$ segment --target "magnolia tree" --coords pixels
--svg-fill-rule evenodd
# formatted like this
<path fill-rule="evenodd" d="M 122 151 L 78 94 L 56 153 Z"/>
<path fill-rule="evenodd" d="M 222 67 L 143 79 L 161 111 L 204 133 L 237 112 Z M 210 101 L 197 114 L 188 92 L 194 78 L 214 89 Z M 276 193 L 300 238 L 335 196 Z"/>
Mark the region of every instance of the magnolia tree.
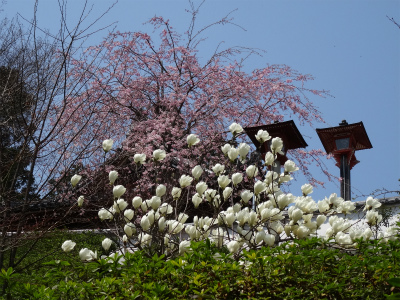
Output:
<path fill-rule="evenodd" d="M 256 52 L 245 48 L 230 48 L 224 51 L 216 52 L 207 59 L 200 58 L 198 50 L 204 30 L 195 31 L 195 20 L 199 9 L 193 8 L 191 25 L 184 35 L 177 34 L 168 21 L 156 16 L 149 22 L 160 35 L 156 39 L 143 32 L 112 33 L 98 46 L 89 48 L 84 59 L 75 61 L 75 69 L 70 73 L 87 81 L 87 88 L 80 96 L 69 99 L 67 111 L 74 113 L 64 115 L 62 125 L 73 130 L 63 132 L 67 136 L 79 129 L 79 139 L 83 142 L 74 144 L 75 152 L 94 153 L 95 157 L 83 162 L 88 166 L 82 175 L 92 180 L 85 190 L 86 195 L 97 195 L 102 204 L 108 191 L 103 188 L 104 184 L 97 184 L 107 171 L 116 170 L 124 180 L 124 184 L 130 191 L 139 190 L 148 197 L 156 188 L 156 176 L 170 189 L 175 178 L 171 174 L 189 172 L 188 168 L 200 165 L 209 169 L 223 158 L 219 150 L 230 138 L 229 132 L 224 131 L 231 122 L 240 122 L 244 126 L 260 125 L 283 120 L 285 115 L 296 116 L 301 124 L 323 120 L 316 108 L 306 95 L 325 96 L 325 92 L 306 88 L 311 76 L 302 74 L 284 65 L 271 65 L 246 73 L 240 58 Z M 324 153 L 315 150 L 307 151 L 302 150 L 289 153 L 313 184 L 323 183 L 313 178 L 307 170 L 307 165 Z M 103 163 L 103 155 L 95 155 L 101 142 L 99 136 L 111 137 L 119 148 L 107 159 L 105 169 L 99 168 Z M 164 150 L 167 155 L 161 164 L 151 164 L 137 172 L 137 152 L 149 158 L 156 149 Z M 194 133 L 202 139 L 201 145 L 187 148 L 186 137 Z M 229 23 L 229 19 L 225 18 L 213 25 Z M 100 57 L 103 63 L 87 65 Z M 92 70 L 92 72 L 82 74 L 82 70 Z M 197 160 L 188 160 L 193 156 Z"/>
<path fill-rule="evenodd" d="M 282 152 L 283 143 L 280 138 L 271 138 L 266 131 L 261 130 L 255 135 L 260 144 L 270 141 L 270 152 L 266 153 L 264 164 L 245 165 L 249 158 L 249 145 L 242 143 L 235 147 L 235 139 L 221 147 L 225 159 L 206 170 L 197 165 L 189 173 L 181 175 L 173 188 L 168 188 L 160 182 L 152 196 L 145 200 L 139 192 L 133 199 L 124 200 L 127 190 L 124 186 L 118 184 L 118 171 L 109 171 L 109 180 L 112 186 L 112 206 L 99 209 L 98 217 L 109 225 L 111 230 L 115 235 L 115 241 L 122 251 L 144 250 L 148 255 L 163 254 L 169 257 L 182 254 L 190 248 L 190 242 L 209 239 L 219 247 L 225 247 L 239 259 L 242 249 L 257 249 L 264 246 L 271 247 L 282 242 L 318 236 L 318 230 L 324 222 L 330 225 L 323 237 L 333 244 L 344 249 L 355 248 L 359 239 L 381 238 L 385 240 L 395 239 L 395 228 L 388 228 L 386 232 L 377 232 L 374 237 L 374 227 L 383 219 L 376 210 L 381 204 L 371 197 L 367 199 L 362 220 L 354 223 L 346 217 L 355 210 L 355 203 L 346 201 L 334 194 L 316 203 L 310 195 L 314 189 L 309 183 L 301 186 L 302 196 L 297 196 L 281 191 L 281 185 L 291 180 L 293 173 L 299 169 L 292 160 L 285 161 L 282 174 L 271 171 L 278 154 Z M 156 149 L 150 157 L 144 153 L 134 154 L 134 160 L 137 166 L 153 169 L 153 164 L 162 164 L 168 156 L 165 150 Z M 195 216 L 190 220 L 184 209 L 178 209 L 180 203 L 184 203 L 188 207 L 189 200 L 196 209 L 202 206 L 209 206 L 211 213 L 206 216 Z M 87 248 L 80 250 L 79 254 L 82 260 L 97 259 L 97 254 Z M 193 133 L 186 137 L 188 149 L 199 146 L 199 138 Z M 244 130 L 239 124 L 233 123 L 229 128 L 234 138 Z M 66 241 L 62 246 L 64 251 L 71 251 L 76 244 L 72 241 Z M 81 176 L 76 175 L 71 178 L 72 186 L 78 188 Z M 107 140 L 103 142 L 103 151 L 108 152 L 112 146 L 112 140 Z M 368 226 L 365 230 L 357 229 L 352 226 L 360 222 L 365 222 Z M 107 238 L 103 242 L 103 247 L 107 251 L 113 243 L 111 239 Z M 86 205 L 89 200 L 80 196 L 77 201 L 77 205 Z M 344 214 L 344 218 L 337 215 Z"/>

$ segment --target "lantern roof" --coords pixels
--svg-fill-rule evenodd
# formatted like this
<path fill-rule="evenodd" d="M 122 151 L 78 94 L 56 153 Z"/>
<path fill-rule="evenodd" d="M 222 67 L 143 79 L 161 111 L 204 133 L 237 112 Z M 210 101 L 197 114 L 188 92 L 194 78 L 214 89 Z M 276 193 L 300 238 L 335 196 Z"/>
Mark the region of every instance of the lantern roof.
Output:
<path fill-rule="evenodd" d="M 320 129 L 316 129 L 318 135 L 327 153 L 332 153 L 336 150 L 336 146 L 335 141 L 338 139 L 350 137 L 352 141 L 352 147 L 354 151 L 373 148 L 366 131 L 363 122 L 349 124 L 344 120 L 339 126 L 327 128 Z"/>
<path fill-rule="evenodd" d="M 245 131 L 255 145 L 258 147 L 259 143 L 255 137 L 259 130 L 266 130 L 271 137 L 280 137 L 283 141 L 285 146 L 284 146 L 287 150 L 291 149 L 304 148 L 308 146 L 304 139 L 300 133 L 293 120 L 289 120 L 291 121 L 279 122 L 270 124 L 244 128 Z M 262 149 L 262 152 L 267 152 L 266 149 Z"/>

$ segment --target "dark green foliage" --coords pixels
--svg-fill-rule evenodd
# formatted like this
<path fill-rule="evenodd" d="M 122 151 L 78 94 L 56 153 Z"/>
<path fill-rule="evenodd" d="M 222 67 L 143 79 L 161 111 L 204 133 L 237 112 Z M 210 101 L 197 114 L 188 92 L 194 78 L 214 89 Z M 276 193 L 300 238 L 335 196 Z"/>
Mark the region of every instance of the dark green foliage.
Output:
<path fill-rule="evenodd" d="M 311 239 L 271 248 L 264 248 L 258 251 L 243 252 L 242 259 L 235 258 L 224 249 L 218 249 L 210 242 L 192 243 L 192 251 L 173 260 L 166 260 L 164 256 L 147 257 L 139 251 L 132 254 L 119 255 L 89 263 L 80 263 L 77 253 L 83 246 L 78 243 L 72 257 L 68 255 L 68 260 L 57 260 L 46 264 L 29 278 L 19 276 L 9 277 L 11 299 L 195 299 L 385 299 L 385 295 L 398 293 L 397 281 L 400 276 L 400 242 L 379 243 L 375 241 L 367 242 L 360 242 L 358 251 L 349 253 L 340 249 L 330 248 L 326 242 L 316 239 Z M 65 258 L 58 253 L 57 259 Z"/>

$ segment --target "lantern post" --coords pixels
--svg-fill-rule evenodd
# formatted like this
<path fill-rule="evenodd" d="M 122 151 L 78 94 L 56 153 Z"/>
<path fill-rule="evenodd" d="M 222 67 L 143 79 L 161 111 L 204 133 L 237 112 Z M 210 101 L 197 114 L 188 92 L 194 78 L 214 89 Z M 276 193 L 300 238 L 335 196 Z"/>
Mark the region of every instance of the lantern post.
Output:
<path fill-rule="evenodd" d="M 351 200 L 351 189 L 350 170 L 359 162 L 355 156 L 355 151 L 373 148 L 362 122 L 352 124 L 348 124 L 344 119 L 337 127 L 333 127 L 321 129 L 316 129 L 318 135 L 327 153 L 332 154 L 336 162 L 336 166 L 340 167 L 341 189 L 340 193 L 342 198 L 346 200 Z"/>

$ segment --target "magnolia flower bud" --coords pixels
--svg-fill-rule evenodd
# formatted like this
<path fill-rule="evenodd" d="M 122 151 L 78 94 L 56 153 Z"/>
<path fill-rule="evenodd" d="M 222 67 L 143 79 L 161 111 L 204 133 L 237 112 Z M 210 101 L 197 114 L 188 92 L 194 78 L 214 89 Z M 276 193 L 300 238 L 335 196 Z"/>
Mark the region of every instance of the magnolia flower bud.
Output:
<path fill-rule="evenodd" d="M 207 189 L 204 194 L 205 194 L 205 196 L 208 202 L 209 201 L 210 201 L 214 199 L 215 196 L 216 198 L 216 195 L 217 191 L 212 189 Z"/>
<path fill-rule="evenodd" d="M 166 152 L 164 150 L 158 149 L 153 152 L 153 157 L 154 161 L 162 161 L 166 156 Z"/>
<path fill-rule="evenodd" d="M 243 178 L 242 174 L 240 173 L 234 173 L 232 176 L 232 182 L 234 185 L 235 186 L 242 182 Z"/>
<path fill-rule="evenodd" d="M 233 191 L 234 190 L 230 187 L 226 187 L 223 192 L 224 201 L 225 200 L 227 200 L 231 195 Z"/>
<path fill-rule="evenodd" d="M 64 252 L 69 252 L 73 250 L 76 244 L 76 243 L 70 240 L 68 240 L 64 242 L 61 247 Z"/>
<path fill-rule="evenodd" d="M 166 221 L 165 217 L 161 217 L 160 219 L 159 217 L 158 223 L 159 231 L 164 231 L 164 230 L 166 227 Z"/>
<path fill-rule="evenodd" d="M 275 244 L 275 236 L 272 234 L 266 234 L 264 238 L 264 240 L 265 244 L 271 247 L 272 246 Z"/>
<path fill-rule="evenodd" d="M 241 210 L 241 204 L 239 203 L 237 203 L 232 207 L 234 212 L 237 213 Z"/>
<path fill-rule="evenodd" d="M 250 150 L 250 146 L 248 144 L 244 143 L 240 143 L 238 149 L 238 153 L 240 156 L 241 161 L 244 161 L 246 157 Z"/>
<path fill-rule="evenodd" d="M 308 184 L 305 184 L 301 186 L 301 189 L 304 196 L 308 196 L 307 195 L 312 193 L 313 192 L 313 188 L 312 185 Z"/>
<path fill-rule="evenodd" d="M 105 251 L 108 251 L 112 244 L 112 240 L 108 238 L 105 238 L 102 242 L 102 246 Z"/>
<path fill-rule="evenodd" d="M 154 196 L 150 199 L 151 201 L 151 206 L 153 210 L 157 210 L 160 207 L 161 203 L 161 199 L 159 197 L 155 196 Z"/>
<path fill-rule="evenodd" d="M 197 207 L 198 209 L 199 204 L 203 201 L 202 200 L 201 196 L 197 193 L 192 196 L 192 201 L 196 209 Z"/>
<path fill-rule="evenodd" d="M 126 192 L 126 188 L 125 187 L 121 185 L 116 185 L 118 186 L 114 186 L 113 191 L 114 198 L 119 198 Z"/>
<path fill-rule="evenodd" d="M 106 151 L 106 153 L 110 151 L 112 148 L 113 144 L 113 140 L 111 139 L 106 139 L 108 140 L 104 140 L 102 144 L 102 146 L 105 153 Z"/>
<path fill-rule="evenodd" d="M 146 155 L 144 154 L 135 154 L 134 157 L 134 162 L 139 165 L 145 164 L 144 163 L 146 160 Z"/>
<path fill-rule="evenodd" d="M 248 178 L 252 178 L 256 176 L 257 176 L 258 172 L 258 168 L 256 166 L 252 165 L 251 165 L 246 168 L 246 173 Z"/>
<path fill-rule="evenodd" d="M 229 251 L 234 254 L 238 252 L 240 248 L 240 243 L 238 241 L 232 240 L 234 241 L 231 241 L 226 245 Z"/>
<path fill-rule="evenodd" d="M 218 176 L 222 174 L 224 171 L 225 166 L 220 164 L 216 164 L 212 169 L 214 173 Z"/>
<path fill-rule="evenodd" d="M 197 135 L 193 134 L 191 134 L 187 136 L 187 142 L 189 147 L 190 147 L 199 143 L 200 141 L 200 140 Z"/>
<path fill-rule="evenodd" d="M 238 149 L 237 149 L 233 147 L 228 151 L 228 158 L 232 161 L 233 161 L 238 157 L 239 153 Z"/>
<path fill-rule="evenodd" d="M 182 175 L 179 180 L 179 181 L 181 188 L 184 188 L 190 185 L 193 180 L 193 178 L 187 175 Z"/>
<path fill-rule="evenodd" d="M 118 177 L 118 172 L 116 171 L 111 171 L 110 170 L 109 175 L 110 184 L 113 185 L 115 181 Z"/>
<path fill-rule="evenodd" d="M 283 142 L 281 138 L 277 137 L 276 137 L 271 140 L 271 151 L 275 154 L 280 153 L 278 154 L 284 155 L 284 153 L 282 151 L 283 146 Z"/>
<path fill-rule="evenodd" d="M 316 219 L 317 226 L 319 227 L 326 221 L 327 217 L 324 215 L 318 215 Z"/>
<path fill-rule="evenodd" d="M 135 233 L 133 232 L 137 230 L 136 229 L 134 225 L 135 224 L 129 223 L 127 223 L 124 227 L 124 231 L 127 236 L 130 237 Z"/>
<path fill-rule="evenodd" d="M 151 224 L 149 219 L 146 215 L 144 216 L 143 216 L 140 222 L 141 228 L 142 226 L 143 231 L 147 231 L 150 228 Z"/>
<path fill-rule="evenodd" d="M 124 216 L 126 219 L 126 220 L 130 221 L 134 216 L 134 211 L 132 209 L 128 209 L 124 211 Z"/>
<path fill-rule="evenodd" d="M 241 197 L 244 203 L 248 203 L 251 198 L 253 197 L 253 193 L 248 190 L 244 190 L 241 194 Z"/>
<path fill-rule="evenodd" d="M 142 202 L 142 198 L 137 196 L 133 198 L 132 201 L 132 206 L 136 209 L 137 209 L 141 206 Z"/>
<path fill-rule="evenodd" d="M 158 210 L 160 214 L 164 215 L 165 214 L 171 214 L 173 211 L 173 207 L 170 205 L 166 203 L 163 203 L 159 208 Z"/>
<path fill-rule="evenodd" d="M 377 211 L 369 210 L 366 214 L 365 218 L 366 218 L 368 224 L 372 226 L 373 225 L 375 225 L 381 222 L 382 218 L 382 215 L 379 215 Z"/>
<path fill-rule="evenodd" d="M 265 155 L 264 162 L 265 160 L 265 165 L 270 166 L 272 166 L 273 165 L 275 160 L 275 156 L 270 152 L 267 152 Z"/>
<path fill-rule="evenodd" d="M 222 189 L 226 189 L 225 188 L 231 181 L 228 176 L 224 175 L 220 175 L 217 180 L 219 185 Z"/>
<path fill-rule="evenodd" d="M 180 190 L 182 189 L 178 187 L 174 187 L 172 190 L 171 194 L 172 194 L 174 200 L 176 200 L 180 198 L 182 190 Z"/>
<path fill-rule="evenodd" d="M 97 252 L 94 252 L 86 248 L 80 249 L 79 256 L 82 261 L 87 261 L 95 259 L 97 259 Z"/>
<path fill-rule="evenodd" d="M 294 224 L 295 223 L 296 223 L 302 218 L 303 214 L 302 210 L 298 208 L 297 208 L 293 210 L 291 216 L 290 216 Z"/>
<path fill-rule="evenodd" d="M 163 197 L 161 196 L 165 195 L 166 191 L 166 186 L 161 184 L 157 186 L 156 191 L 156 196 L 159 197 Z"/>
<path fill-rule="evenodd" d="M 226 156 L 228 152 L 231 148 L 231 145 L 229 144 L 225 144 L 225 145 L 221 147 L 222 152 L 223 152 Z"/>
<path fill-rule="evenodd" d="M 126 245 L 128 241 L 128 237 L 125 235 L 124 235 L 122 240 L 123 240 L 124 245 Z"/>
<path fill-rule="evenodd" d="M 196 189 L 197 193 L 201 196 L 207 189 L 208 186 L 207 185 L 205 182 L 199 182 L 198 184 L 197 182 Z"/>
<path fill-rule="evenodd" d="M 80 196 L 77 201 L 78 206 L 82 207 L 81 206 L 83 205 L 84 197 L 85 196 Z"/>
<path fill-rule="evenodd" d="M 262 144 L 266 141 L 270 139 L 271 139 L 271 138 L 268 132 L 264 130 L 259 130 L 257 134 L 255 136 L 257 140 L 260 144 Z"/>
<path fill-rule="evenodd" d="M 72 176 L 71 181 L 72 186 L 74 187 L 78 184 L 82 177 L 82 176 L 75 174 L 76 175 Z"/>
<path fill-rule="evenodd" d="M 236 123 L 232 123 L 229 127 L 230 132 L 235 136 L 236 135 L 242 132 L 243 132 L 243 128 L 238 124 Z"/>
<path fill-rule="evenodd" d="M 192 176 L 197 180 L 199 179 L 203 172 L 203 168 L 202 170 L 201 166 L 197 165 L 192 169 Z"/>
<path fill-rule="evenodd" d="M 287 160 L 284 165 L 284 169 L 285 173 L 289 173 L 299 170 L 299 169 L 295 164 L 293 161 L 289 160 Z"/>

